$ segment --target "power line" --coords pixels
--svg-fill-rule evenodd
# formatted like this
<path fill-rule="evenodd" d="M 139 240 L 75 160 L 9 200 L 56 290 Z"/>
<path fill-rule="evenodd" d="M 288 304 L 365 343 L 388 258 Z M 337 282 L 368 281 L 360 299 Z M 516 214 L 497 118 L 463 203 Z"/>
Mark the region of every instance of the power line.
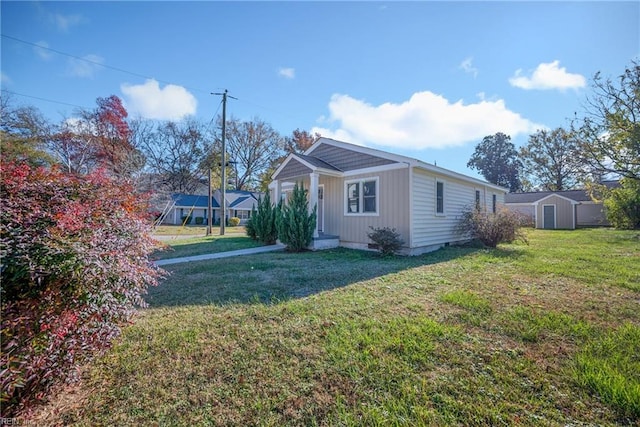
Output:
<path fill-rule="evenodd" d="M 31 95 L 24 94 L 12 91 L 5 89 L 1 89 L 1 91 L 9 94 L 14 95 L 30 98 L 38 100 L 57 104 L 69 106 L 84 109 L 88 107 L 86 107 L 75 104 L 59 101 L 49 99 Z"/>
<path fill-rule="evenodd" d="M 8 39 L 31 46 L 53 52 L 57 54 L 65 56 L 109 69 L 141 78 L 155 80 L 164 84 L 175 84 L 175 83 L 159 79 L 113 66 L 79 56 L 55 49 L 24 40 L 5 34 L 0 34 L 4 38 Z M 195 91 L 208 93 L 210 92 L 202 89 L 188 87 L 183 85 L 179 85 L 192 91 Z"/>
<path fill-rule="evenodd" d="M 150 76 L 106 64 L 56 49 L 31 42 L 6 34 L 0 34 L 1 37 L 40 49 L 46 50 L 60 55 L 68 57 L 94 65 L 147 80 L 151 79 L 166 85 L 177 85 L 177 83 L 155 78 Z M 261 109 L 275 113 L 281 116 L 293 118 L 290 114 L 243 99 L 240 99 L 229 96 L 229 97 Z M 34 96 L 15 93 L 17 95 L 59 104 L 82 108 L 84 107 L 59 101 L 50 100 Z M 205 93 L 210 93 L 210 91 L 198 88 L 180 85 L 186 89 L 193 91 Z"/>

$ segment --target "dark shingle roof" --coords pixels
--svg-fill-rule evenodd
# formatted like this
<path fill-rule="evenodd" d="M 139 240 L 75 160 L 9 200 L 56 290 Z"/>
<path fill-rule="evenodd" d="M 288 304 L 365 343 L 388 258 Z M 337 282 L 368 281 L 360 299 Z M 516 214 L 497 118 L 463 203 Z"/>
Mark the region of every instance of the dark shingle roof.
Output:
<path fill-rule="evenodd" d="M 340 169 L 316 157 L 307 155 L 299 154 L 294 154 L 298 157 L 313 165 L 314 166 L 326 169 L 338 171 L 342 171 Z"/>
<path fill-rule="evenodd" d="M 533 203 L 550 195 L 556 194 L 578 202 L 583 201 L 590 201 L 591 199 L 587 192 L 584 190 L 572 190 L 568 191 L 545 191 L 539 192 L 517 193 L 509 193 L 505 195 L 505 203 Z"/>

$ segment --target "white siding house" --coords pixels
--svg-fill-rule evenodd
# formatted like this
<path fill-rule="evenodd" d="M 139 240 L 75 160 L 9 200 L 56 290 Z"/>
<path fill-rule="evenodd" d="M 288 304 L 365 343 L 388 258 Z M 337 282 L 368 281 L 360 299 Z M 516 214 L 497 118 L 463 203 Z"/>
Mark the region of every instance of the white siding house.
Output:
<path fill-rule="evenodd" d="M 309 191 L 310 207 L 318 205 L 318 222 L 313 247 L 340 246 L 367 249 L 371 241 L 366 237 L 371 228 L 386 227 L 395 228 L 405 242 L 403 253 L 414 255 L 434 250 L 446 245 L 467 240 L 465 236 L 457 234 L 456 227 L 464 210 L 479 206 L 492 211 L 503 203 L 507 189 L 414 159 L 326 138 L 320 138 L 303 154 L 290 154 L 273 174 L 270 189 L 274 201 L 284 198 L 296 182 L 301 182 Z"/>

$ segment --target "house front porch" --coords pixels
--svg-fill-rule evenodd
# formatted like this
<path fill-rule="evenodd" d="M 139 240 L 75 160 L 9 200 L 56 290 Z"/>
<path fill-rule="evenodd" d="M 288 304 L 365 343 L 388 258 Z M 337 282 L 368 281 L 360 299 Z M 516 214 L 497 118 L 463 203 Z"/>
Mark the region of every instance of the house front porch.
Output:
<path fill-rule="evenodd" d="M 331 249 L 339 247 L 340 243 L 339 236 L 327 234 L 319 232 L 317 237 L 313 237 L 311 245 L 309 247 L 310 250 L 315 251 L 320 250 Z"/>

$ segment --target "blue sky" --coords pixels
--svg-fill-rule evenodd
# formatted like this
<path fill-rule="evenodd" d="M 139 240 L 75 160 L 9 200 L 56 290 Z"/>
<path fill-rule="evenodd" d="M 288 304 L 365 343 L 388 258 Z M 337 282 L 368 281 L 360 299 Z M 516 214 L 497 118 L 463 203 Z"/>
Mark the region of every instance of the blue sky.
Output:
<path fill-rule="evenodd" d="M 465 166 L 477 143 L 485 136 L 503 131 L 520 147 L 537 128 L 566 126 L 575 113 L 581 115 L 591 79 L 596 72 L 615 78 L 640 54 L 640 2 L 21 2 L 1 1 L 1 89 L 55 102 L 15 95 L 15 101 L 36 106 L 54 121 L 74 116 L 74 106 L 93 108 L 97 97 L 121 96 L 131 116 L 175 120 L 190 115 L 208 123 L 220 110 L 220 97 L 209 94 L 227 89 L 238 100 L 230 100 L 227 114 L 246 121 L 259 117 L 285 136 L 297 128 L 316 131 L 326 136 L 416 158 L 477 177 Z"/>

